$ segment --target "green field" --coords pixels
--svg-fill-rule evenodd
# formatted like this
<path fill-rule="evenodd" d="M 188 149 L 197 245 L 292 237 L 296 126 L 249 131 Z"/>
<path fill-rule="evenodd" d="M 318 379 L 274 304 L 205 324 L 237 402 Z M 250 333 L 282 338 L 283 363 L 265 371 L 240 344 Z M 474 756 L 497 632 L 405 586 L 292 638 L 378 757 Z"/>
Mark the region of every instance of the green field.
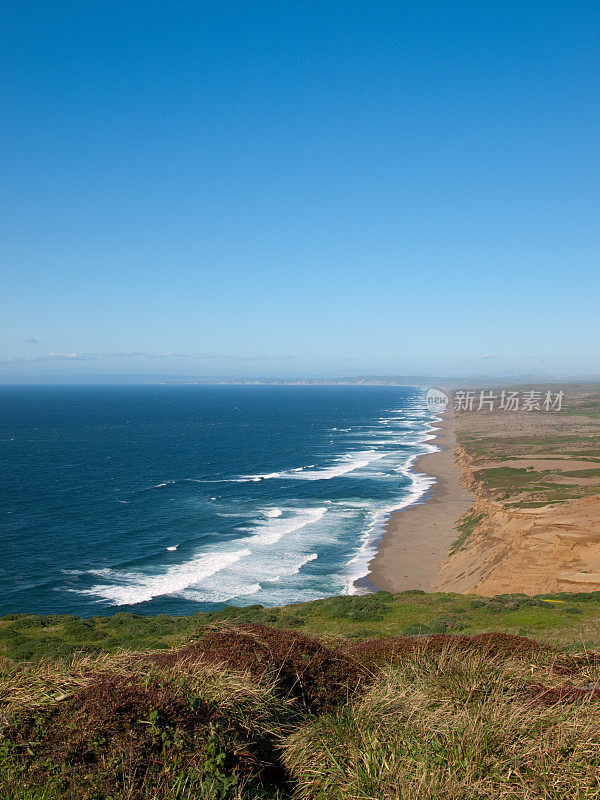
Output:
<path fill-rule="evenodd" d="M 199 613 L 184 618 L 164 615 L 142 616 L 121 612 L 113 615 L 82 618 L 66 615 L 37 615 L 13 614 L 0 618 L 0 653 L 13 660 L 28 660 L 46 657 L 67 657 L 75 653 L 113 652 L 119 649 L 167 649 L 185 644 L 208 626 L 224 622 L 242 623 L 255 622 L 285 629 L 298 629 L 310 634 L 331 637 L 344 637 L 357 640 L 405 634 L 455 632 L 474 633 L 497 631 L 528 636 L 566 648 L 596 647 L 600 645 L 600 593 L 547 595 L 531 598 L 524 595 L 505 595 L 494 598 L 409 591 L 394 595 L 384 592 L 352 597 L 336 597 L 277 608 L 264 608 L 260 606 L 228 607 L 217 613 Z"/>

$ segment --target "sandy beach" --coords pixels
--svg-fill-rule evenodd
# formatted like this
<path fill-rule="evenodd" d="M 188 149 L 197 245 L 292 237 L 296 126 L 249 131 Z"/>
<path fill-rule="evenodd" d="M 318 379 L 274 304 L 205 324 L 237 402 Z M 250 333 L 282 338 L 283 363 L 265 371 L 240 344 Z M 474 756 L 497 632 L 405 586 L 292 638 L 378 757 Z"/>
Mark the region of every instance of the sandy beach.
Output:
<path fill-rule="evenodd" d="M 376 555 L 369 564 L 368 581 L 377 589 L 397 592 L 409 589 L 430 590 L 438 575 L 439 570 L 458 534 L 454 526 L 457 519 L 467 511 L 476 498 L 473 494 L 460 484 L 461 470 L 454 460 L 455 434 L 455 421 L 453 412 L 450 408 L 445 413 L 441 422 L 435 424 L 439 428 L 434 443 L 442 448 L 440 451 L 424 455 L 415 462 L 414 471 L 434 476 L 436 482 L 419 502 L 393 513 L 388 521 Z"/>

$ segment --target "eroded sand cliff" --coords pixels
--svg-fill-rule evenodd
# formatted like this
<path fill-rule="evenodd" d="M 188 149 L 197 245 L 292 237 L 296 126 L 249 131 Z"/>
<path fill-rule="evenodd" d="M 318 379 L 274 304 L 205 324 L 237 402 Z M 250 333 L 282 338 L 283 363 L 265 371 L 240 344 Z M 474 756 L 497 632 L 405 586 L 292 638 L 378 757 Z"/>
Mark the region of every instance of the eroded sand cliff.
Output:
<path fill-rule="evenodd" d="M 462 481 L 477 497 L 475 504 L 459 521 L 456 542 L 433 584 L 435 590 L 491 595 L 521 592 L 528 594 L 562 591 L 600 591 L 600 420 L 583 414 L 513 413 L 459 414 L 457 421 L 459 443 L 454 453 L 463 473 Z M 582 404 L 582 410 L 589 406 L 588 395 L 578 395 L 573 402 Z"/>

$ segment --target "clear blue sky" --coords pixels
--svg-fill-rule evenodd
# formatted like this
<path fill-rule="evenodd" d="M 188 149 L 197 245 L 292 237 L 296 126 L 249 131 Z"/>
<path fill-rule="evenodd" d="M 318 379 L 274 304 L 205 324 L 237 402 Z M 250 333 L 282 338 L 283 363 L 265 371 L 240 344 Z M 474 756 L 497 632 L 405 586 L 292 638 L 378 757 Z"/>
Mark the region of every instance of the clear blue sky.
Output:
<path fill-rule="evenodd" d="M 380 3 L 26 2 L 3 5 L 1 64 L 2 133 L 0 378 L 99 374 L 272 375 L 379 373 L 459 374 L 532 372 L 600 373 L 599 111 L 598 6 L 596 2 L 498 2 Z"/>

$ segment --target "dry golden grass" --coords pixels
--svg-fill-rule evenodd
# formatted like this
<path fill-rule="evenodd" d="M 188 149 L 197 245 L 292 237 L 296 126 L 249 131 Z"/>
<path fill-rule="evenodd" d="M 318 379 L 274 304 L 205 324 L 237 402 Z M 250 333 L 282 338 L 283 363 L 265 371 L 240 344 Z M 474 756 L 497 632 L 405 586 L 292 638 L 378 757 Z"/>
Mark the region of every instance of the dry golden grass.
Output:
<path fill-rule="evenodd" d="M 0 800 L 202 800 L 558 800 L 600 800 L 600 658 L 593 654 L 566 655 L 543 648 L 524 648 L 525 640 L 502 638 L 505 647 L 485 648 L 476 636 L 469 644 L 465 636 L 413 639 L 414 647 L 395 650 L 384 663 L 376 660 L 381 648 L 373 646 L 371 666 L 356 662 L 360 670 L 369 669 L 370 678 L 331 711 L 318 714 L 282 693 L 281 676 L 223 669 L 188 648 L 167 659 L 161 654 L 124 652 L 95 656 L 81 655 L 64 662 L 0 663 Z M 315 642 L 305 641 L 307 661 Z M 295 642 L 300 661 L 303 637 Z M 227 642 L 236 632 L 227 628 Z M 370 651 L 361 648 L 363 662 Z"/>
<path fill-rule="evenodd" d="M 479 654 L 465 655 L 449 650 L 437 655 L 418 655 L 384 671 L 360 701 L 339 712 L 316 720 L 296 731 L 286 742 L 284 760 L 294 779 L 297 799 L 306 800 L 461 800 L 480 798 L 515 800 L 589 800 L 600 797 L 600 705 L 597 701 L 549 702 L 533 690 L 537 682 L 556 687 L 564 685 L 564 678 L 554 673 L 552 662 L 545 658 L 529 665 L 520 660 L 493 664 Z M 599 684 L 598 667 L 590 667 L 585 675 L 578 676 L 579 685 Z"/>
<path fill-rule="evenodd" d="M 146 682 L 153 679 L 184 687 L 189 694 L 200 696 L 209 703 L 217 706 L 233 720 L 251 728 L 285 712 L 286 701 L 277 698 L 273 691 L 275 681 L 266 679 L 260 682 L 252 680 L 248 674 L 223 670 L 219 666 L 200 661 L 190 662 L 176 662 L 166 667 L 153 663 L 152 652 L 137 653 L 124 650 L 107 654 L 77 654 L 67 661 L 42 660 L 37 662 L 12 662 L 6 659 L 0 664 L 0 725 L 16 710 L 31 710 L 64 701 L 79 690 L 90 685 L 97 680 L 99 675 L 114 675 L 134 677 Z"/>

